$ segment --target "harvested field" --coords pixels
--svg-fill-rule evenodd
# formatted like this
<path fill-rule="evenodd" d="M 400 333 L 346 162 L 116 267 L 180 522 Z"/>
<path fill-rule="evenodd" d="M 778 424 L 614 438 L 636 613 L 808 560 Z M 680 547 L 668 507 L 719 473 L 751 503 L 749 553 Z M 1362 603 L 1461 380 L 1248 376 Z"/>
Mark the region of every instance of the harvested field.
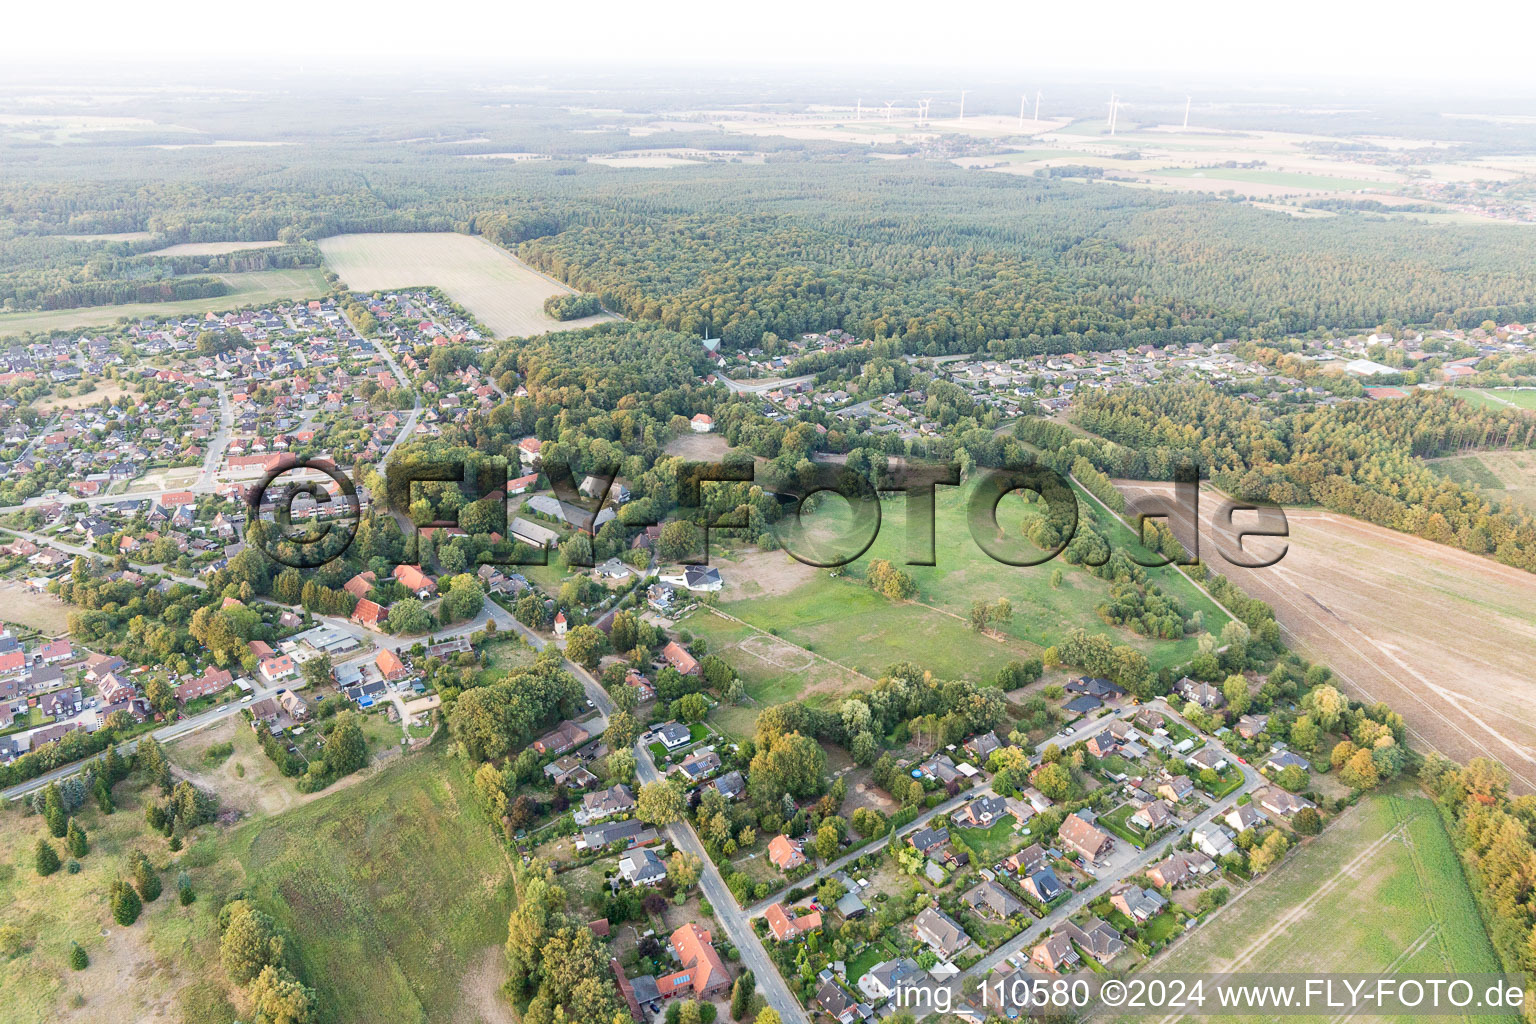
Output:
<path fill-rule="evenodd" d="M 578 328 L 613 319 L 609 314 L 558 322 L 543 312 L 543 303 L 549 296 L 575 293 L 570 287 L 527 266 L 507 252 L 482 238 L 447 232 L 441 233 L 391 233 L 338 235 L 319 241 L 327 262 L 349 287 L 361 291 L 436 286 L 471 312 L 498 336 L 523 336 Z"/>
<path fill-rule="evenodd" d="M 114 400 L 125 394 L 132 393 L 122 383 L 115 381 L 99 384 L 90 393 L 73 395 L 68 397 L 45 397 L 33 404 L 37 411 L 46 413 L 59 409 L 78 409 L 95 405 L 104 400 Z"/>
<path fill-rule="evenodd" d="M 221 255 L 236 252 L 281 246 L 281 242 L 276 240 L 247 242 L 238 241 L 226 242 L 198 242 L 174 244 L 145 254 L 153 256 L 180 256 Z"/>
<path fill-rule="evenodd" d="M 1311 510 L 1286 512 L 1290 534 L 1285 558 L 1269 569 L 1236 568 L 1215 550 L 1213 519 L 1221 495 L 1207 487 L 1201 492 L 1201 557 L 1248 593 L 1273 605 L 1287 643 L 1307 657 L 1331 666 L 1350 695 L 1366 701 L 1385 701 L 1403 715 L 1419 749 L 1434 748 L 1463 763 L 1476 756 L 1494 756 L 1508 768 L 1518 791 L 1536 792 L 1536 724 L 1528 710 L 1536 696 L 1536 681 L 1529 668 L 1529 652 L 1536 648 L 1536 576 L 1454 549 L 1333 513 Z M 1170 485 L 1133 481 L 1116 481 L 1125 494 L 1167 493 Z M 1273 551 L 1275 540 L 1249 539 L 1248 552 Z M 1189 523 L 1176 525 L 1178 536 L 1187 539 Z"/>

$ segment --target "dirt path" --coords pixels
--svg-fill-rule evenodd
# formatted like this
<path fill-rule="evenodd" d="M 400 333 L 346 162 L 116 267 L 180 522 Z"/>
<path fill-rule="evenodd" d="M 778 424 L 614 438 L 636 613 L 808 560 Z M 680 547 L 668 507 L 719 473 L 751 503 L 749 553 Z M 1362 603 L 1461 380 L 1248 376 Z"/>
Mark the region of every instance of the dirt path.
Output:
<path fill-rule="evenodd" d="M 454 1024 L 518 1024 L 516 1016 L 502 994 L 501 987 L 507 970 L 502 950 L 499 946 L 491 946 L 482 951 L 471 963 L 460 982 L 460 1003 L 453 1015 Z"/>

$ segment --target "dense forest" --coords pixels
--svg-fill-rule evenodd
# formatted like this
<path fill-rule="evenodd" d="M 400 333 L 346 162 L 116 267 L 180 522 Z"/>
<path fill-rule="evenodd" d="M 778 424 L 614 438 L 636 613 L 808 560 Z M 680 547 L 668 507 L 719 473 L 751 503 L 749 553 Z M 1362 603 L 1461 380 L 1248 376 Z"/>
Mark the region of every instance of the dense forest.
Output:
<path fill-rule="evenodd" d="M 1461 322 L 1536 317 L 1536 285 L 1525 271 L 1518 227 L 1435 225 L 1350 218 L 1298 219 L 1201 195 L 1147 192 L 966 170 L 941 161 L 879 161 L 861 152 L 772 149 L 765 162 L 618 170 L 570 158 L 514 163 L 346 142 L 240 153 L 85 147 L 39 156 L 35 150 L 0 149 L 12 173 L 0 186 L 0 258 L 16 279 L 0 278 L 17 308 L 51 307 L 79 301 L 115 301 L 111 289 L 81 292 L 82 281 L 132 281 L 132 274 L 235 270 L 135 258 L 134 243 L 61 241 L 62 233 L 154 232 L 156 245 L 201 240 L 311 240 L 346 231 L 455 230 L 483 234 L 625 315 L 750 346 L 765 335 L 834 327 L 900 340 L 909 352 L 992 351 L 1005 354 L 1229 337 L 1269 337 L 1316 328 L 1427 321 L 1441 314 Z M 305 247 L 289 245 L 265 259 L 295 258 Z"/>

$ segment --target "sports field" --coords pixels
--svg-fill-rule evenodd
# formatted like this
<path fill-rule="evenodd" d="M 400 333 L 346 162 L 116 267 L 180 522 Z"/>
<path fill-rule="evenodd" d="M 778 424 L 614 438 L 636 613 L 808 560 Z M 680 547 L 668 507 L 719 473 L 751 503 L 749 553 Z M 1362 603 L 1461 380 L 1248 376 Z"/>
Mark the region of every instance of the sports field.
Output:
<path fill-rule="evenodd" d="M 435 286 L 466 308 L 499 336 L 523 336 L 582 327 L 614 318 L 604 315 L 559 322 L 543 312 L 543 302 L 552 295 L 572 294 L 575 290 L 530 268 L 504 250 L 480 237 L 445 232 L 441 233 L 393 233 L 336 235 L 319 242 L 327 263 L 350 288 L 360 291 Z"/>
<path fill-rule="evenodd" d="M 1488 498 L 1498 501 L 1512 501 L 1536 510 L 1536 451 L 1492 451 L 1478 454 L 1431 460 L 1427 463 L 1434 471 L 1460 483 L 1476 487 Z"/>
<path fill-rule="evenodd" d="M 1529 410 L 1536 410 L 1536 389 L 1518 389 L 1510 388 L 1488 389 L 1459 388 L 1452 391 L 1456 396 L 1476 405 L 1495 410 L 1514 408 Z"/>
<path fill-rule="evenodd" d="M 1426 974 L 1496 972 L 1500 969 L 1458 860 L 1433 803 L 1417 791 L 1402 785 L 1389 792 L 1369 796 L 1273 871 L 1239 895 L 1203 927 L 1196 929 L 1150 966 L 1152 971 L 1176 973 L 1252 972 Z M 1180 1018 L 1177 1014 L 1162 1019 L 1165 1024 Z"/>
<path fill-rule="evenodd" d="M 0 313 L 0 337 L 24 333 L 106 326 L 121 318 L 136 318 L 226 311 L 242 307 L 282 301 L 318 298 L 330 290 L 319 267 L 213 275 L 229 284 L 233 290 L 229 294 L 209 298 L 149 303 L 134 303 L 74 308 L 61 310 Z"/>

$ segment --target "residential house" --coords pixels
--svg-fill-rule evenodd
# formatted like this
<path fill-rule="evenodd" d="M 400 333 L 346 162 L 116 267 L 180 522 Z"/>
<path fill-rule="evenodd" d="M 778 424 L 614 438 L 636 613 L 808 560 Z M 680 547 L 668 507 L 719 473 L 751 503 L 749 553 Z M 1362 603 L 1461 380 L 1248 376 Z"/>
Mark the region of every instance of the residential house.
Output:
<path fill-rule="evenodd" d="M 576 811 L 574 815 L 577 825 L 583 825 L 633 811 L 636 805 L 636 800 L 633 792 L 629 786 L 621 783 L 600 791 L 587 794 L 583 797 L 581 808 Z"/>
<path fill-rule="evenodd" d="M 1061 973 L 1073 971 L 1080 964 L 1080 959 L 1068 936 L 1061 932 L 1057 932 L 1035 946 L 1031 952 L 1031 960 L 1041 969 L 1050 973 Z"/>
<path fill-rule="evenodd" d="M 1268 722 L 1268 716 L 1261 714 L 1245 714 L 1240 716 L 1236 724 L 1236 732 L 1245 739 L 1252 739 L 1264 731 Z"/>
<path fill-rule="evenodd" d="M 1210 858 L 1202 853 L 1194 851 L 1177 851 L 1148 869 L 1146 875 L 1160 888 L 1172 888 L 1212 870 L 1214 865 Z"/>
<path fill-rule="evenodd" d="M 1042 866 L 1025 877 L 1022 886 L 1027 893 L 1042 903 L 1048 904 L 1063 894 L 1064 888 L 1051 866 Z"/>
<path fill-rule="evenodd" d="M 1008 813 L 1005 799 L 997 796 L 985 796 L 972 801 L 955 814 L 953 820 L 956 827 L 975 828 L 988 828 Z"/>
<path fill-rule="evenodd" d="M 1192 701 L 1208 711 L 1218 708 L 1226 703 L 1220 688 L 1209 683 L 1196 681 L 1186 676 L 1180 679 L 1175 685 L 1175 692 L 1188 701 Z"/>
<path fill-rule="evenodd" d="M 1220 824 L 1213 821 L 1196 826 L 1191 833 L 1191 839 L 1198 850 L 1214 859 L 1219 859 L 1236 851 L 1233 834 Z"/>
<path fill-rule="evenodd" d="M 1195 788 L 1191 780 L 1187 776 L 1175 775 L 1160 783 L 1157 788 L 1158 795 L 1172 803 L 1179 803 L 1193 796 Z"/>
<path fill-rule="evenodd" d="M 1315 808 L 1316 804 L 1304 797 L 1290 793 L 1276 786 L 1270 786 L 1253 793 L 1253 802 L 1267 813 L 1288 819 L 1305 808 Z"/>
<path fill-rule="evenodd" d="M 974 757 L 978 763 L 985 765 L 991 754 L 1005 746 L 994 731 L 988 731 L 971 737 L 964 742 L 964 749 Z"/>
<path fill-rule="evenodd" d="M 669 773 L 675 772 L 683 776 L 687 784 L 698 783 L 720 769 L 723 765 L 719 756 L 714 750 L 696 751 L 688 755 L 683 761 L 669 769 Z"/>
<path fill-rule="evenodd" d="M 395 652 L 386 648 L 380 651 L 375 660 L 375 664 L 382 677 L 387 681 L 393 681 L 404 678 L 408 674 L 408 670 Z"/>
<path fill-rule="evenodd" d="M 925 827 L 907 836 L 906 843 L 925 856 L 932 856 L 946 847 L 949 843 L 949 831 L 944 828 Z"/>
<path fill-rule="evenodd" d="M 661 653 L 664 660 L 682 675 L 697 675 L 701 673 L 701 669 L 697 661 L 680 645 L 675 641 L 669 641 L 664 647 Z"/>
<path fill-rule="evenodd" d="M 667 879 L 667 870 L 662 860 L 647 846 L 628 851 L 618 862 L 619 875 L 632 886 L 648 886 L 659 885 Z"/>
<path fill-rule="evenodd" d="M 788 872 L 803 865 L 807 862 L 800 842 L 790 839 L 785 835 L 781 834 L 774 837 L 769 843 L 768 852 L 770 861 L 782 871 Z"/>
<path fill-rule="evenodd" d="M 696 999 L 707 1000 L 723 993 L 730 986 L 730 976 L 713 946 L 710 933 L 695 923 L 689 922 L 672 934 L 670 945 L 682 965 L 682 970 L 657 979 L 657 987 L 663 998 L 686 994 Z"/>
<path fill-rule="evenodd" d="M 600 849 L 622 842 L 628 848 L 650 845 L 658 841 L 659 837 L 655 830 L 636 819 L 603 822 L 583 829 L 575 845 L 578 850 Z"/>
<path fill-rule="evenodd" d="M 1005 920 L 1024 911 L 1024 904 L 998 882 L 984 880 L 962 896 L 962 901 L 982 916 Z"/>
<path fill-rule="evenodd" d="M 542 755 L 553 754 L 563 754 L 589 740 L 591 736 L 582 726 L 567 719 L 557 728 L 535 740 L 532 745 L 536 752 Z"/>
<path fill-rule="evenodd" d="M 949 961 L 972 941 L 962 927 L 939 908 L 930 905 L 913 918 L 913 931 L 917 939 L 927 945 L 944 960 Z"/>
<path fill-rule="evenodd" d="M 1166 826 L 1171 823 L 1174 817 L 1169 806 L 1165 801 L 1158 799 L 1142 805 L 1130 818 L 1129 821 L 1145 831 L 1155 830 Z"/>
<path fill-rule="evenodd" d="M 858 989 L 872 1001 L 881 1001 L 891 998 L 899 992 L 914 988 L 926 982 L 928 975 L 917 962 L 907 957 L 878 963 L 858 980 Z"/>
<path fill-rule="evenodd" d="M 378 630 L 387 617 L 388 611 L 376 602 L 363 598 L 358 601 L 351 616 L 351 620 L 367 628 Z"/>
<path fill-rule="evenodd" d="M 399 581 L 407 590 L 419 598 L 427 598 L 434 594 L 437 588 L 435 583 L 430 577 L 423 573 L 419 567 L 411 565 L 397 565 L 393 574 L 395 579 Z"/>
<path fill-rule="evenodd" d="M 1114 841 L 1111 835 L 1083 818 L 1080 811 L 1067 816 L 1063 821 L 1058 831 L 1059 842 L 1067 850 L 1077 854 L 1090 864 L 1109 854 L 1114 849 Z"/>
<path fill-rule="evenodd" d="M 688 728 L 676 722 L 668 722 L 654 728 L 651 733 L 653 740 L 661 743 L 666 750 L 675 750 L 691 742 L 692 736 Z"/>
<path fill-rule="evenodd" d="M 1265 823 L 1265 817 L 1250 803 L 1235 807 L 1225 817 L 1226 824 L 1235 831 L 1240 832 L 1253 828 Z"/>
<path fill-rule="evenodd" d="M 1120 933 L 1106 922 L 1093 915 L 1081 926 L 1069 921 L 1062 923 L 1060 933 L 1066 936 L 1082 950 L 1092 956 L 1101 964 L 1107 964 L 1124 951 L 1126 945 Z"/>
<path fill-rule="evenodd" d="M 1110 901 L 1113 906 L 1135 922 L 1143 922 L 1155 916 L 1167 907 L 1167 901 L 1156 891 L 1129 884 L 1123 884 L 1112 891 Z"/>
<path fill-rule="evenodd" d="M 767 910 L 764 916 L 775 939 L 780 942 L 788 941 L 822 926 L 821 912 L 813 910 L 803 914 L 797 914 L 793 909 L 787 909 L 780 903 L 775 902 Z"/>
<path fill-rule="evenodd" d="M 1003 863 L 1005 868 L 1021 876 L 1026 876 L 1034 873 L 1048 864 L 1048 857 L 1042 846 L 1037 842 L 1010 856 Z"/>

